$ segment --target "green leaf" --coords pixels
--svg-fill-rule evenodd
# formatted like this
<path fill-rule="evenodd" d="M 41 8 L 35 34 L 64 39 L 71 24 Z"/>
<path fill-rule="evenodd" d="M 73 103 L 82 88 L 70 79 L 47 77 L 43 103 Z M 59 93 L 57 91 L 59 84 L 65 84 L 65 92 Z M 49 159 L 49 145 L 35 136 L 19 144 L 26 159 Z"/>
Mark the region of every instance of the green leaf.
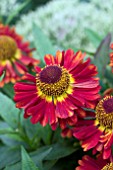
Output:
<path fill-rule="evenodd" d="M 5 75 L 5 71 L 3 71 L 3 73 L 0 77 L 0 81 L 2 81 Z"/>
<path fill-rule="evenodd" d="M 45 159 L 46 155 L 47 157 L 50 152 L 51 154 L 52 149 L 51 146 L 45 146 L 38 149 L 38 150 L 31 153 L 30 154 L 30 155 L 34 161 L 34 162 L 37 161 L 35 162 L 39 161 L 39 162 Z"/>
<path fill-rule="evenodd" d="M 18 117 L 19 111 L 16 107 L 15 109 L 15 104 L 11 99 L 4 95 L 5 94 L 0 93 L 0 108 L 3 108 L 1 109 L 0 110 L 0 116 L 7 122 L 9 126 L 13 128 L 17 128 L 18 126 Z"/>
<path fill-rule="evenodd" d="M 98 46 L 100 43 L 102 39 L 97 33 L 92 30 L 88 28 L 86 28 L 85 31 L 86 34 L 89 39 L 93 44 L 95 47 L 99 47 Z"/>
<path fill-rule="evenodd" d="M 36 24 L 34 22 L 33 27 L 33 33 L 35 41 L 34 44 L 35 42 L 36 49 L 41 58 L 39 59 L 43 58 L 46 54 L 53 54 L 54 55 L 56 50 L 55 49 L 51 42 L 48 38 Z"/>
<path fill-rule="evenodd" d="M 43 166 L 42 162 L 49 153 L 51 152 L 52 148 L 50 147 L 41 147 L 43 148 L 39 148 L 38 150 L 31 153 L 30 154 L 31 158 L 32 156 L 32 160 L 37 164 L 35 165 L 39 165 L 37 166 L 41 169 L 39 170 L 43 170 Z"/>
<path fill-rule="evenodd" d="M 4 168 L 9 165 L 11 165 L 19 161 L 20 159 L 20 149 L 18 148 L 14 148 L 4 147 L 0 147 L 0 154 L 1 152 L 0 157 L 0 169 Z"/>
<path fill-rule="evenodd" d="M 27 153 L 23 147 L 21 147 L 22 161 L 22 170 L 39 170 L 39 168 L 37 168 L 32 160 Z"/>
<path fill-rule="evenodd" d="M 53 161 L 48 161 L 44 162 L 43 169 L 45 170 L 49 170 L 56 164 L 57 160 L 51 160 Z"/>
<path fill-rule="evenodd" d="M 0 128 L 0 135 L 7 134 L 13 134 L 15 132 L 9 129 L 5 129 L 1 130 Z"/>
<path fill-rule="evenodd" d="M 19 13 L 26 5 L 27 7 L 27 4 L 31 1 L 29 0 L 26 1 L 19 6 L 19 8 L 13 11 L 12 12 L 7 19 L 5 24 L 7 24 L 11 23 L 11 22 Z"/>
<path fill-rule="evenodd" d="M 3 121 L 0 120 L 0 130 L 2 130 L 6 129 L 7 131 L 7 129 L 11 130 L 11 129 L 7 123 Z"/>
<path fill-rule="evenodd" d="M 36 150 L 36 154 L 34 157 L 35 152 L 31 153 L 30 152 L 30 156 L 35 164 L 39 167 L 39 170 L 45 170 L 43 167 L 42 161 L 43 161 L 46 156 L 50 153 L 51 149 L 50 147 L 48 150 L 48 147 L 45 151 L 43 148 L 43 151 L 41 147 L 41 149 L 39 148 L 37 152 Z M 23 168 L 21 168 L 22 166 L 22 162 L 19 162 L 13 165 L 7 166 L 8 167 L 4 170 L 20 170 Z M 49 165 L 47 166 L 51 166 L 53 165 Z M 25 169 L 28 170 L 30 169 Z M 32 170 L 31 168 L 30 170 Z M 35 170 L 34 168 L 33 170 Z"/>
<path fill-rule="evenodd" d="M 58 144 L 54 144 L 47 146 L 43 147 L 36 151 L 32 153 L 31 154 L 31 158 L 32 156 L 33 160 L 37 160 L 37 155 L 39 155 L 44 154 L 42 153 L 49 149 L 51 149 L 50 151 L 44 159 L 45 160 L 54 160 L 62 158 L 67 156 L 71 154 L 77 150 L 78 149 L 79 149 L 78 147 L 68 146 L 63 144 L 57 143 Z"/>
<path fill-rule="evenodd" d="M 52 133 L 53 133 L 49 125 L 48 125 L 44 127 L 42 127 L 39 123 L 35 124 L 32 124 L 30 121 L 30 119 L 24 119 L 23 124 L 23 125 L 25 129 L 25 131 L 28 137 L 33 141 L 32 144 L 33 142 L 36 147 L 37 147 L 37 146 L 41 139 L 42 139 L 45 145 L 49 145 L 51 142 Z"/>
<path fill-rule="evenodd" d="M 48 125 L 47 125 L 44 127 L 42 127 L 39 123 L 39 125 L 40 129 L 39 127 L 39 132 L 43 141 L 45 145 L 50 145 L 53 132 L 52 131 L 50 126 Z"/>
<path fill-rule="evenodd" d="M 78 149 L 80 148 L 75 148 L 75 147 L 62 144 L 59 143 L 57 144 L 50 145 L 50 146 L 52 149 L 50 153 L 49 153 L 45 159 L 48 160 L 53 160 L 62 158 L 67 156 L 71 154 L 77 150 Z"/>
<path fill-rule="evenodd" d="M 14 91 L 13 84 L 11 83 L 7 83 L 9 84 L 5 84 L 3 88 L 1 90 L 2 92 L 12 99 L 13 99 L 14 95 Z"/>
<path fill-rule="evenodd" d="M 109 62 L 109 48 L 111 40 L 111 34 L 109 33 L 103 40 L 99 46 L 95 54 L 94 63 L 97 67 L 98 69 L 99 78 L 100 76 L 101 78 L 104 77 L 106 67 Z"/>
<path fill-rule="evenodd" d="M 3 170 L 21 170 L 21 163 L 20 162 L 13 165 L 9 166 L 8 166 Z"/>
<path fill-rule="evenodd" d="M 24 119 L 22 123 L 28 137 L 31 139 L 35 136 L 39 136 L 38 137 L 41 138 L 40 136 L 41 136 L 40 132 L 39 128 L 40 129 L 39 123 L 35 124 L 32 124 L 30 121 L 30 119 Z"/>

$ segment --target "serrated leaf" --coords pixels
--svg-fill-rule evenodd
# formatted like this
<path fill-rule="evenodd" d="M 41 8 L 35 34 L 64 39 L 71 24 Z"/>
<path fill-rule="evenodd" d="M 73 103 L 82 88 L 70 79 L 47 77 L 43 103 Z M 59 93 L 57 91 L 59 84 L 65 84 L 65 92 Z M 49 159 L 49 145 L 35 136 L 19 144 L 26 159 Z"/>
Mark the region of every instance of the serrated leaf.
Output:
<path fill-rule="evenodd" d="M 86 34 L 89 39 L 93 44 L 95 47 L 99 47 L 98 46 L 100 43 L 102 39 L 96 32 L 88 28 L 86 28 L 85 31 Z"/>
<path fill-rule="evenodd" d="M 33 24 L 33 29 L 34 41 L 35 39 L 34 43 L 36 47 L 37 52 L 40 56 L 41 58 L 39 59 L 43 58 L 46 54 L 53 54 L 54 55 L 56 50 L 55 49 L 51 42 L 48 38 L 42 31 L 34 22 Z"/>
<path fill-rule="evenodd" d="M 19 111 L 16 107 L 15 109 L 15 103 L 9 98 L 5 95 L 1 93 L 0 94 L 0 108 L 2 108 L 0 111 L 0 116 L 7 122 L 9 126 L 13 128 L 17 128 L 18 126 L 18 117 Z"/>
<path fill-rule="evenodd" d="M 27 153 L 23 147 L 21 147 L 22 161 L 22 170 L 39 170 L 39 168 L 35 166 L 34 162 L 32 160 Z"/>
<path fill-rule="evenodd" d="M 94 63 L 97 67 L 98 69 L 99 77 L 103 78 L 102 77 L 104 76 L 106 67 L 109 62 L 109 48 L 111 40 L 111 34 L 109 33 L 103 40 L 99 46 L 95 54 Z"/>

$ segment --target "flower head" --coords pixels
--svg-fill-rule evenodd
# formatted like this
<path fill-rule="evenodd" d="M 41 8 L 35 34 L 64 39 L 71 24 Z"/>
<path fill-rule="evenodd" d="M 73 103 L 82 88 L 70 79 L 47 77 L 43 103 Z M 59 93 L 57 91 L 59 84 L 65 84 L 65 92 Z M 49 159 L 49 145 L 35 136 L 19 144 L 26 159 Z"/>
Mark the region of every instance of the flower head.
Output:
<path fill-rule="evenodd" d="M 103 159 L 108 159 L 112 154 L 113 136 L 113 96 L 105 96 L 98 104 L 97 103 L 95 115 L 94 113 L 90 114 L 90 120 L 87 120 L 85 117 L 85 120 L 80 120 L 78 125 L 73 130 L 73 135 L 83 142 L 81 144 L 84 149 L 84 151 L 86 151 L 92 148 L 93 148 L 93 153 L 95 153 L 98 151 L 103 153 Z"/>
<path fill-rule="evenodd" d="M 36 67 L 36 77 L 26 73 L 25 79 L 29 82 L 20 83 L 16 83 L 14 88 L 16 93 L 14 99 L 16 103 L 16 107 L 25 109 L 24 118 L 31 116 L 31 121 L 33 124 L 39 122 L 44 126 L 49 122 L 54 130 L 59 121 L 61 126 L 63 125 L 61 120 L 66 120 L 66 124 L 70 118 L 74 116 L 75 121 L 77 113 L 81 115 L 78 110 L 76 113 L 77 108 L 83 107 L 94 108 L 95 106 L 95 102 L 99 97 L 98 92 L 100 88 L 98 79 L 94 77 L 97 73 L 96 66 L 90 64 L 90 59 L 83 61 L 84 55 L 80 52 L 75 53 L 70 49 L 64 52 L 57 51 L 55 59 L 52 55 L 46 55 L 45 58 L 46 66 L 43 68 Z"/>
<path fill-rule="evenodd" d="M 80 160 L 78 161 L 79 165 L 75 170 L 112 170 L 113 168 L 113 162 L 110 163 L 110 160 L 103 160 L 101 155 L 100 155 L 95 159 L 94 159 L 89 156 L 85 155 L 86 156 L 83 156 L 82 160 Z"/>
<path fill-rule="evenodd" d="M 28 42 L 24 42 L 22 41 L 22 37 L 15 32 L 14 28 L 9 28 L 9 26 L 5 26 L 1 24 L 0 25 L 0 74 L 1 76 L 3 72 L 5 69 L 6 73 L 5 76 L 1 82 L 0 83 L 0 87 L 1 87 L 6 83 L 12 82 L 13 83 L 20 79 L 22 73 L 23 75 L 26 71 L 27 73 L 27 65 L 34 65 L 39 63 L 39 61 L 32 58 L 31 55 L 32 49 L 29 48 L 29 44 Z"/>

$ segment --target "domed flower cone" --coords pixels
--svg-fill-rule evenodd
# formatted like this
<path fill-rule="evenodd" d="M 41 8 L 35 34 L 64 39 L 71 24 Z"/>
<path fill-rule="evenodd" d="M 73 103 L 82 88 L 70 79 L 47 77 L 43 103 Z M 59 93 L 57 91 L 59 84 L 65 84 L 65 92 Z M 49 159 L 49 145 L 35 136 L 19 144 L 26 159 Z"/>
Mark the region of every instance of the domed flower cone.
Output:
<path fill-rule="evenodd" d="M 92 148 L 93 148 L 93 153 L 95 154 L 97 151 L 102 152 L 103 158 L 103 159 L 107 159 L 111 157 L 112 155 L 113 136 L 113 96 L 107 96 L 100 100 L 96 107 L 96 111 L 94 115 L 94 113 L 90 114 L 90 119 L 87 119 L 87 117 L 84 119 L 79 120 L 78 123 L 74 129 L 73 128 L 73 133 L 74 137 L 78 138 L 81 142 L 82 148 L 83 146 L 84 151 L 86 151 Z"/>
<path fill-rule="evenodd" d="M 23 78 L 28 81 L 26 82 L 16 83 L 14 87 L 15 91 L 15 95 L 14 99 L 16 103 L 16 107 L 25 109 L 24 117 L 26 118 L 31 116 L 31 122 L 34 124 L 40 122 L 44 127 L 48 123 L 51 125 L 52 129 L 55 129 L 60 119 L 64 120 L 68 120 L 75 115 L 76 117 L 76 109 L 81 107 L 94 108 L 95 106 L 95 101 L 100 97 L 98 93 L 100 88 L 98 78 L 95 78 L 97 71 L 96 66 L 90 63 L 90 59 L 84 62 L 83 59 L 85 55 L 80 52 L 75 53 L 70 49 L 64 52 L 57 51 L 55 58 L 51 55 L 46 55 L 45 58 L 46 65 L 44 68 L 36 67 L 36 76 L 28 74 Z M 78 112 L 79 115 L 79 111 Z"/>
<path fill-rule="evenodd" d="M 78 162 L 79 166 L 76 168 L 74 169 L 77 170 L 113 170 L 113 162 L 110 162 L 110 160 L 103 160 L 101 155 L 100 155 L 95 159 L 94 159 L 89 156 L 85 155 L 86 156 L 83 156 L 82 160 L 79 160 Z"/>
<path fill-rule="evenodd" d="M 16 81 L 21 79 L 21 75 L 28 71 L 27 66 L 31 65 L 36 65 L 40 62 L 37 60 L 32 58 L 32 53 L 31 53 L 33 49 L 30 49 L 29 44 L 29 42 L 23 42 L 23 40 L 21 36 L 16 33 L 14 28 L 10 28 L 9 26 L 5 26 L 2 24 L 0 24 L 0 77 L 3 73 L 3 71 L 5 71 L 5 75 L 3 79 L 0 83 L 0 87 L 3 87 L 5 83 L 9 83 L 10 82 L 15 83 Z"/>

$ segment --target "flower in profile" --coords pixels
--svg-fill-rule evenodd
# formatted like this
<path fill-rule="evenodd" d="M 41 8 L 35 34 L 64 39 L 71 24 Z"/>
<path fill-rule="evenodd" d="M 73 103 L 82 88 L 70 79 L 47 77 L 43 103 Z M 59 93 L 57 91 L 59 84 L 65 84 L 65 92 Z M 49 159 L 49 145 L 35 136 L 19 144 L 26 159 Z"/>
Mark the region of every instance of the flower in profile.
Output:
<path fill-rule="evenodd" d="M 111 52 L 110 55 L 110 64 L 109 65 L 111 66 L 112 70 L 113 73 L 113 52 Z M 110 47 L 113 51 L 113 42 L 110 46 Z"/>
<path fill-rule="evenodd" d="M 4 70 L 5 70 L 5 75 L 3 79 L 0 83 L 0 87 L 2 87 L 5 83 L 9 83 L 10 82 L 15 83 L 16 81 L 20 79 L 21 75 L 28 71 L 26 66 L 31 65 L 31 66 L 34 65 L 38 64 L 40 62 L 37 60 L 32 58 L 32 54 L 31 53 L 33 49 L 30 49 L 29 47 L 29 43 L 27 42 L 23 42 L 22 37 L 15 32 L 14 28 L 10 28 L 9 26 L 5 26 L 2 24 L 0 24 L 0 76 L 2 75 Z"/>
<path fill-rule="evenodd" d="M 79 165 L 76 169 L 75 167 L 75 170 L 113 170 L 113 162 L 110 162 L 110 160 L 103 160 L 101 155 L 100 155 L 95 159 L 94 159 L 87 155 L 86 155 L 84 156 L 83 156 L 82 160 L 80 160 L 78 161 Z"/>
<path fill-rule="evenodd" d="M 85 120 L 82 120 L 84 119 L 78 121 L 78 125 L 73 129 L 73 133 L 74 137 L 75 137 L 82 141 L 81 144 L 84 149 L 84 151 L 86 151 L 92 148 L 93 148 L 93 153 L 95 154 L 97 151 L 102 152 L 103 156 L 103 159 L 107 159 L 111 157 L 112 157 L 112 153 L 113 137 L 113 96 L 107 96 L 105 97 L 99 101 L 98 105 L 97 103 L 95 114 L 93 113 L 89 115 L 90 119 L 85 118 Z"/>
<path fill-rule="evenodd" d="M 20 82 L 15 84 L 14 88 L 16 93 L 14 99 L 16 103 L 16 108 L 24 108 L 25 112 L 24 117 L 26 118 L 31 116 L 31 122 L 34 124 L 40 122 L 44 127 L 48 123 L 51 125 L 52 129 L 55 129 L 60 119 L 65 120 L 69 120 L 72 116 L 76 115 L 76 109 L 81 107 L 94 108 L 95 106 L 95 101 L 100 97 L 98 93 L 100 88 L 98 78 L 96 78 L 97 72 L 96 66 L 90 63 L 90 59 L 87 59 L 87 61 L 83 61 L 84 55 L 80 51 L 74 54 L 73 50 L 70 49 L 64 52 L 57 51 L 55 59 L 52 55 L 46 55 L 45 58 L 46 66 L 43 68 L 37 67 L 35 68 L 36 72 L 36 77 L 30 74 L 26 74 L 24 78 L 28 82 Z M 77 113 L 81 115 L 79 111 Z"/>

